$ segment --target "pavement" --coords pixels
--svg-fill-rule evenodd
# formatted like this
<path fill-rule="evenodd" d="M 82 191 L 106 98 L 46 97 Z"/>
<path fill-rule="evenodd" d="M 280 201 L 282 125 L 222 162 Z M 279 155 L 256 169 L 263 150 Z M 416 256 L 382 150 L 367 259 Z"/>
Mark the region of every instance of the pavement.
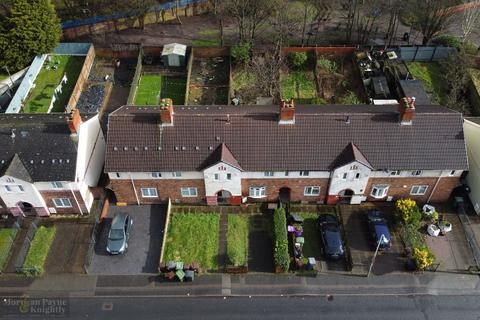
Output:
<path fill-rule="evenodd" d="M 158 272 L 158 267 L 166 216 L 165 206 L 159 205 L 129 206 L 123 207 L 111 206 L 98 240 L 96 244 L 93 258 L 88 270 L 89 274 L 127 275 L 140 274 L 144 273 L 149 274 Z M 126 254 L 114 256 L 110 255 L 106 252 L 106 245 L 112 219 L 115 214 L 121 212 L 126 212 L 132 217 L 133 225 L 128 243 L 128 248 Z"/>

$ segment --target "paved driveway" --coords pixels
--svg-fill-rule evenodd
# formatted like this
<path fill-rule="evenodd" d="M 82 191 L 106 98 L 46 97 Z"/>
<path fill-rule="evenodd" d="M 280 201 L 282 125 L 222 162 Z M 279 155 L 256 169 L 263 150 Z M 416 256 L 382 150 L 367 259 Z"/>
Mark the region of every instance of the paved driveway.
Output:
<path fill-rule="evenodd" d="M 166 215 L 166 207 L 159 205 L 143 205 L 141 206 L 133 206 L 121 207 L 111 206 L 95 248 L 95 253 L 89 271 L 90 274 L 112 275 L 118 275 L 150 273 L 157 273 Z M 128 244 L 128 251 L 123 255 L 113 256 L 106 253 L 106 244 L 112 218 L 117 212 L 127 212 L 132 218 L 133 222 L 133 226 Z"/>
<path fill-rule="evenodd" d="M 375 208 L 383 212 L 387 220 L 391 223 L 393 216 L 393 205 L 389 204 L 364 204 L 360 205 L 341 205 L 340 212 L 343 221 L 346 239 L 350 249 L 353 266 L 352 273 L 366 274 L 371 263 L 374 253 L 374 249 L 372 246 L 368 229 L 368 224 L 366 220 L 366 212 Z M 403 255 L 403 247 L 401 241 L 391 231 L 392 243 L 392 248 L 388 251 L 379 253 L 375 262 L 372 272 L 378 275 L 404 270 L 405 259 Z M 391 224 L 389 229 L 392 230 Z"/>

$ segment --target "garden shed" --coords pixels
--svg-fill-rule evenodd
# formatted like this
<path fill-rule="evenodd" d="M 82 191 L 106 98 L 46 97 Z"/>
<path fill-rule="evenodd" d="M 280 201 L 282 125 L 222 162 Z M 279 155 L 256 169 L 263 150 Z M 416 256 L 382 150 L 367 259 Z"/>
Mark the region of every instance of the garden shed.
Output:
<path fill-rule="evenodd" d="M 174 67 L 185 66 L 186 60 L 186 52 L 187 46 L 182 44 L 174 43 L 164 45 L 162 53 L 162 61 L 165 66 L 170 66 Z"/>

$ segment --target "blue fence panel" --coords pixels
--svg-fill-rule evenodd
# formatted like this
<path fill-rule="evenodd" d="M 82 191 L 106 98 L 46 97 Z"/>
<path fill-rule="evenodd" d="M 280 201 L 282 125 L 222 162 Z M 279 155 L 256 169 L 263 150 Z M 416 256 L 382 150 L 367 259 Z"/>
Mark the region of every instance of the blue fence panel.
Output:
<path fill-rule="evenodd" d="M 61 54 L 74 55 L 87 55 L 91 45 L 91 43 L 61 43 L 54 49 L 53 53 L 56 54 L 63 55 Z"/>
<path fill-rule="evenodd" d="M 455 52 L 455 48 L 439 46 L 414 46 L 410 47 L 399 47 L 400 53 L 400 58 L 405 61 L 434 61 L 439 60 L 446 59 L 451 52 Z"/>
<path fill-rule="evenodd" d="M 115 14 L 100 16 L 96 16 L 80 20 L 72 20 L 66 21 L 62 23 L 62 28 L 67 29 L 87 25 L 103 22 L 109 20 L 116 19 L 125 18 L 131 15 L 131 13 L 121 12 Z M 178 1 L 173 1 L 157 5 L 158 6 L 152 7 L 151 11 L 160 10 L 166 10 L 171 9 L 176 7 L 174 6 L 182 7 L 199 3 L 205 2 L 208 0 L 176 0 Z"/>

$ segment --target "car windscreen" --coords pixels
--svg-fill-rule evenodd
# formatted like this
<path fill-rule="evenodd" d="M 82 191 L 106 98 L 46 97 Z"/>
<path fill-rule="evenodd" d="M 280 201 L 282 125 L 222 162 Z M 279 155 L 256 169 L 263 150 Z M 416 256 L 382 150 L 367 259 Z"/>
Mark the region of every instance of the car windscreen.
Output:
<path fill-rule="evenodd" d="M 123 230 L 119 229 L 111 229 L 109 236 L 109 239 L 116 240 L 124 239 L 123 238 Z"/>

